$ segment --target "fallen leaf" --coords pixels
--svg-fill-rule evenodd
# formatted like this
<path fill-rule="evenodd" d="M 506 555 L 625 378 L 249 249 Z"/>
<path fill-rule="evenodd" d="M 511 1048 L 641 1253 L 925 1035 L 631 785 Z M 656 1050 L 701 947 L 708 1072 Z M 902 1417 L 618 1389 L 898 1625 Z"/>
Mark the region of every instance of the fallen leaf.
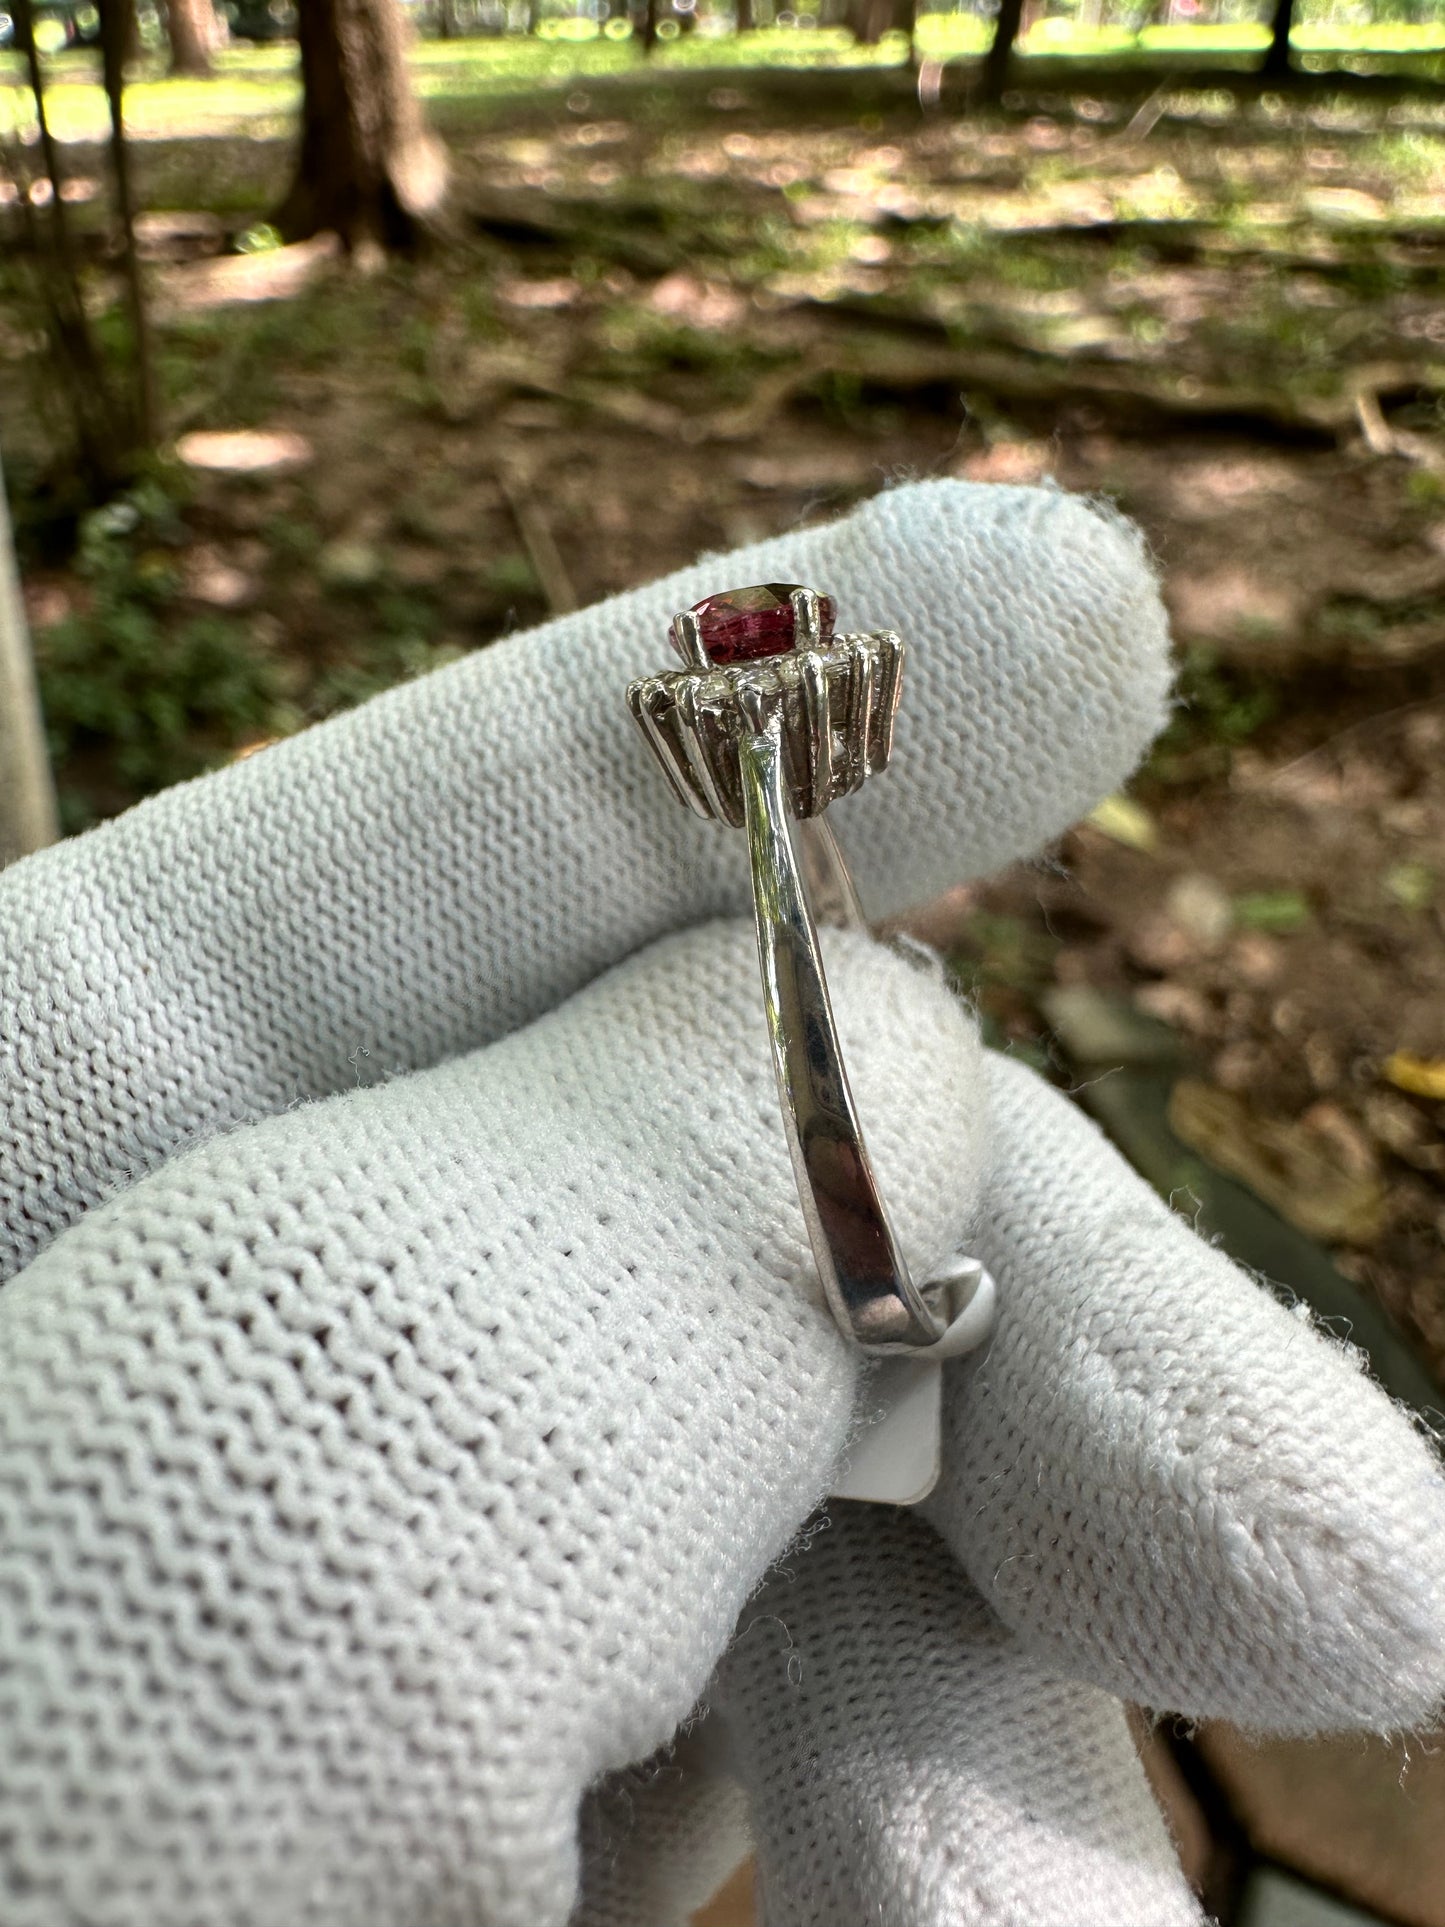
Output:
<path fill-rule="evenodd" d="M 1427 909 L 1434 899 L 1437 881 L 1434 871 L 1426 864 L 1416 861 L 1403 861 L 1386 872 L 1382 880 L 1385 892 L 1404 908 L 1414 911 Z"/>
<path fill-rule="evenodd" d="M 1385 1206 L 1384 1188 L 1373 1171 L 1353 1170 L 1332 1133 L 1321 1131 L 1306 1121 L 1259 1116 L 1243 1098 L 1195 1079 L 1180 1079 L 1169 1103 L 1169 1123 L 1181 1140 L 1220 1169 L 1237 1178 L 1307 1235 L 1330 1243 L 1369 1244 L 1381 1230 Z"/>
<path fill-rule="evenodd" d="M 1117 792 L 1102 799 L 1088 814 L 1085 821 L 1112 841 L 1144 853 L 1152 853 L 1158 846 L 1158 828 L 1147 810 L 1135 800 Z"/>
<path fill-rule="evenodd" d="M 1239 927 L 1250 930 L 1284 933 L 1297 929 L 1308 921 L 1311 913 L 1308 900 L 1298 891 L 1280 890 L 1242 894 L 1236 898 L 1234 904 L 1234 918 Z"/>
<path fill-rule="evenodd" d="M 1445 1100 L 1445 1059 L 1424 1059 L 1406 1051 L 1397 1051 L 1388 1058 L 1383 1067 L 1385 1078 L 1397 1088 L 1418 1096 Z"/>
<path fill-rule="evenodd" d="M 1074 1063 L 1090 1066 L 1119 1064 L 1152 1065 L 1170 1062 L 1177 1054 L 1177 1046 L 1168 1026 L 1120 998 L 1107 995 L 1089 985 L 1054 986 L 1042 993 L 1038 1003 L 1050 1025 Z"/>
<path fill-rule="evenodd" d="M 1189 872 L 1176 879 L 1166 894 L 1165 909 L 1170 920 L 1206 954 L 1213 954 L 1222 948 L 1229 936 L 1234 920 L 1234 907 L 1228 894 L 1215 880 L 1201 873 Z"/>

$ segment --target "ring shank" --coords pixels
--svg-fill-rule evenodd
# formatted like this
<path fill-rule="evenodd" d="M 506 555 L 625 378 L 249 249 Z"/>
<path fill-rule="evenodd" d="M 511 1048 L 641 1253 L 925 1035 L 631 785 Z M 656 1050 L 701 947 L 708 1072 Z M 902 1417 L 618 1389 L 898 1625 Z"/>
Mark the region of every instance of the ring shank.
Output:
<path fill-rule="evenodd" d="M 841 1329 L 868 1352 L 913 1352 L 938 1346 L 947 1331 L 912 1282 L 882 1201 L 852 1100 L 830 1002 L 806 883 L 816 882 L 819 906 L 831 919 L 867 928 L 837 843 L 819 821 L 801 864 L 790 833 L 780 728 L 773 726 L 740 738 L 739 757 L 764 999 L 785 1128 L 807 1228 L 828 1302 Z"/>

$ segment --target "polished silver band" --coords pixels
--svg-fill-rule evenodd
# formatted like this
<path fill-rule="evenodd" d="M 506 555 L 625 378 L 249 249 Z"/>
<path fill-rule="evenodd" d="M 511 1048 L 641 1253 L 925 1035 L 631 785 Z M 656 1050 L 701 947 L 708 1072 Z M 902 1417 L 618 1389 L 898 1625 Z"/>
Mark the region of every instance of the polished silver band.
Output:
<path fill-rule="evenodd" d="M 821 815 L 799 822 L 802 862 L 790 831 L 784 786 L 781 729 L 777 722 L 738 743 L 765 1009 L 779 1087 L 784 1125 L 807 1227 L 825 1294 L 839 1327 L 869 1352 L 954 1355 L 974 1349 L 992 1320 L 992 1291 L 976 1259 L 962 1258 L 922 1293 L 913 1283 L 884 1207 L 849 1087 L 823 969 L 817 930 L 804 879 L 806 865 L 820 913 L 829 922 L 867 929 L 854 887 L 830 828 Z"/>
<path fill-rule="evenodd" d="M 975 1349 L 992 1327 L 993 1282 L 975 1259 L 960 1257 L 921 1288 L 912 1281 L 883 1203 L 851 1096 L 827 989 L 815 920 L 866 930 L 866 920 L 823 811 L 837 797 L 851 793 L 889 761 L 904 655 L 902 639 L 890 631 L 832 636 L 821 627 L 819 595 L 794 588 L 795 646 L 765 659 L 720 666 L 709 660 L 694 611 L 676 616 L 672 630 L 688 668 L 639 680 L 627 689 L 629 707 L 678 800 L 702 817 L 746 828 L 765 1007 L 786 1132 L 805 1220 L 827 1301 L 842 1332 L 867 1352 L 948 1358 Z"/>

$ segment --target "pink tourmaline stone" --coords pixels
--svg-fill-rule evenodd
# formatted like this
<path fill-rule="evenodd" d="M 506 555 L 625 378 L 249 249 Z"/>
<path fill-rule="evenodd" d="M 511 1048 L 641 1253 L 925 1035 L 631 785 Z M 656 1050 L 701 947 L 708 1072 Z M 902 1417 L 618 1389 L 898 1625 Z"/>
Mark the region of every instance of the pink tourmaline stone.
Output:
<path fill-rule="evenodd" d="M 703 599 L 691 609 L 698 619 L 703 644 L 710 661 L 718 665 L 737 664 L 788 652 L 795 644 L 795 614 L 790 598 L 796 585 L 771 583 L 716 594 Z M 836 609 L 834 599 L 820 595 L 820 641 L 826 643 L 832 639 Z"/>

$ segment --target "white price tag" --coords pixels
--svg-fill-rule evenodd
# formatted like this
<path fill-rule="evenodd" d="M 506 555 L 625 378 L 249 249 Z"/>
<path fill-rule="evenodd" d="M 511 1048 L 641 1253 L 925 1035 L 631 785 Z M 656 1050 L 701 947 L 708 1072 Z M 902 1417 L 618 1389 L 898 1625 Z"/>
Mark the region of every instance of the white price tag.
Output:
<path fill-rule="evenodd" d="M 831 1497 L 903 1505 L 917 1505 L 930 1494 L 941 1472 L 942 1355 L 951 1359 L 980 1347 L 993 1330 L 997 1293 L 991 1276 L 974 1260 L 962 1260 L 955 1270 L 972 1285 L 972 1292 L 956 1311 L 945 1340 L 935 1351 L 884 1357 L 867 1382 L 862 1393 L 862 1423 L 843 1460 Z"/>
<path fill-rule="evenodd" d="M 917 1505 L 932 1491 L 941 1471 L 941 1364 L 926 1360 L 896 1357 L 883 1360 L 864 1391 L 864 1426 L 850 1446 L 831 1496 L 899 1505 Z"/>

